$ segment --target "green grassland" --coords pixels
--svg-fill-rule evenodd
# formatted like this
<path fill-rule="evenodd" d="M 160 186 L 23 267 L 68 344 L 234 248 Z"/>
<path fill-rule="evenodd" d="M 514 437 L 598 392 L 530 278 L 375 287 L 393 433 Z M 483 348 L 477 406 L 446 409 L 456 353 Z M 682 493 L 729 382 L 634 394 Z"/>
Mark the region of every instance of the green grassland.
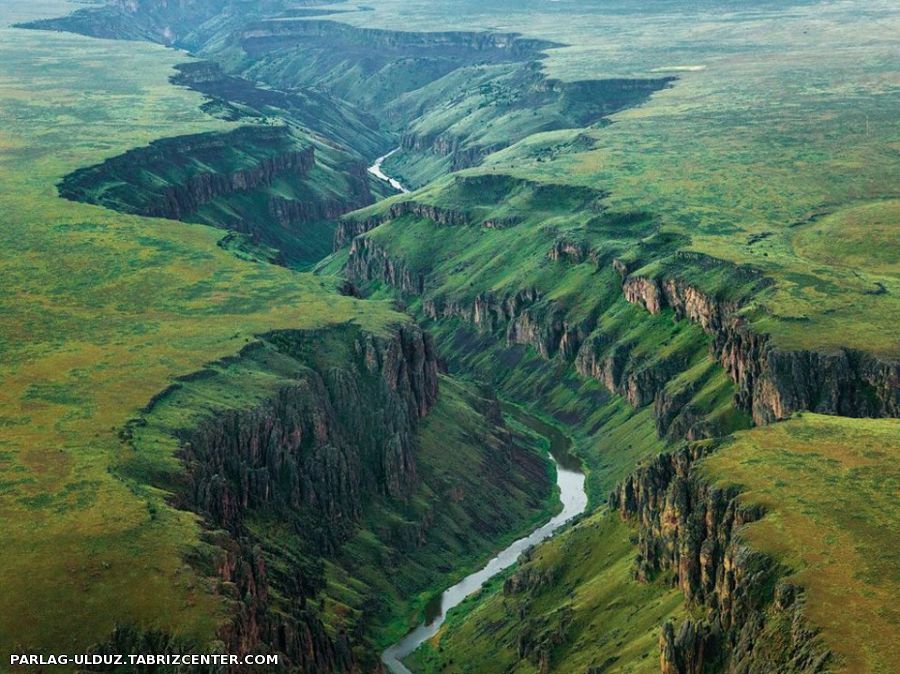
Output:
<path fill-rule="evenodd" d="M 519 30 L 528 36 L 564 42 L 568 47 L 549 50 L 543 65 L 548 75 L 568 81 L 593 77 L 676 75 L 675 85 L 655 94 L 648 103 L 613 115 L 609 127 L 534 134 L 486 160 L 491 170 L 536 180 L 575 184 L 609 191 L 608 207 L 615 211 L 652 213 L 662 231 L 685 238 L 680 247 L 739 264 L 751 264 L 776 281 L 776 286 L 747 312 L 752 322 L 786 348 L 858 348 L 892 359 L 898 357 L 892 317 L 898 313 L 898 236 L 842 238 L 839 253 L 845 264 L 830 264 L 802 245 L 805 230 L 818 231 L 822 216 L 853 221 L 858 232 L 895 227 L 897 187 L 900 182 L 898 107 L 900 95 L 890 52 L 899 21 L 887 2 L 866 3 L 865 12 L 827 3 L 795 2 L 786 13 L 783 4 L 767 3 L 723 13 L 702 2 L 682 11 L 668 3 L 642 3 L 640 14 L 620 3 L 466 3 L 467 11 L 448 16 L 439 6 L 415 7 L 403 0 L 389 0 L 372 12 L 342 15 L 340 20 L 386 27 L 401 16 L 409 28 L 421 28 L 440 17 L 448 28 Z M 488 133 L 503 135 L 505 119 L 495 118 Z M 879 264 L 851 262 L 878 258 Z"/>
<path fill-rule="evenodd" d="M 676 369 L 664 388 L 719 436 L 738 431 L 735 441 L 703 464 L 709 480 L 739 485 L 769 513 L 745 532 L 752 545 L 779 558 L 807 591 L 807 612 L 847 671 L 891 672 L 888 655 L 896 650 L 897 555 L 883 542 L 896 539 L 896 421 L 823 418 L 807 414 L 776 426 L 749 430 L 750 417 L 734 408 L 734 386 L 708 353 L 708 336 L 665 310 L 654 317 L 624 300 L 612 260 L 625 261 L 633 273 L 682 278 L 721 299 L 744 300 L 746 319 L 784 348 L 853 348 L 898 359 L 900 94 L 893 55 L 900 20 L 890 3 L 763 2 L 728 9 L 704 1 L 683 12 L 663 1 L 643 3 L 639 13 L 623 2 L 464 1 L 449 15 L 446 4 L 383 0 L 370 11 L 341 13 L 341 20 L 364 26 L 516 30 L 569 45 L 551 49 L 539 67 L 568 83 L 590 77 L 679 77 L 643 104 L 590 127 L 549 131 L 520 111 L 478 106 L 509 93 L 483 63 L 484 81 L 451 74 L 421 92 L 434 104 L 415 126 L 423 135 L 454 127 L 484 145 L 523 138 L 475 167 L 352 215 L 366 218 L 410 198 L 467 215 L 470 225 L 442 225 L 408 213 L 365 235 L 399 262 L 428 276 L 425 300 L 466 303 L 486 293 L 501 297 L 531 287 L 541 292 L 540 321 L 555 307 L 568 324 L 587 326 L 601 357 L 623 348 L 637 369 Z M 198 111 L 203 97 L 167 84 L 178 54 L 148 45 L 87 40 L 67 35 L 2 30 L 0 92 L 0 276 L 0 370 L 4 383 L 0 424 L 0 518 L 6 523 L 0 561 L 0 635 L 11 634 L 35 649 L 96 642 L 118 622 L 132 622 L 206 640 L 225 610 L 182 559 L 199 538 L 195 518 L 165 506 L 160 492 L 114 477 L 123 459 L 117 430 L 174 377 L 235 352 L 262 331 L 353 323 L 377 332 L 398 319 L 387 291 L 372 284 L 374 302 L 335 296 L 333 275 L 309 276 L 246 261 L 272 256 L 205 227 L 126 215 L 58 199 L 54 186 L 65 174 L 162 137 L 235 128 Z M 597 511 L 537 550 L 510 578 L 546 577 L 553 581 L 522 592 L 504 592 L 498 582 L 452 615 L 447 627 L 410 663 L 425 672 L 540 671 L 539 657 L 520 657 L 520 644 L 541 645 L 551 671 L 658 672 L 658 625 L 684 614 L 681 595 L 661 583 L 639 584 L 631 579 L 631 530 Z M 593 380 L 576 376 L 570 365 L 452 318 L 428 321 L 419 298 L 406 297 L 407 308 L 430 328 L 454 372 L 489 382 L 508 399 L 569 430 L 586 467 L 593 506 L 642 459 L 664 449 L 649 405 L 634 408 Z M 365 526 L 328 567 L 322 606 L 331 625 L 359 626 L 373 591 L 387 598 L 374 632 L 379 645 L 401 634 L 444 580 L 466 567 L 427 572 L 443 554 L 460 563 L 489 542 L 447 539 L 425 548 L 391 584 L 368 568 L 388 552 L 373 531 L 401 516 L 379 503 Z M 423 437 L 452 443 L 456 452 L 429 454 L 420 508 L 451 482 L 474 456 L 461 434 L 479 426 L 472 387 L 446 380 L 449 393 L 423 428 Z M 386 167 L 418 185 L 450 168 L 444 157 L 397 154 Z M 201 392 L 204 401 L 240 405 L 269 390 L 272 373 L 252 373 L 240 390 Z M 414 110 L 415 88 L 399 67 L 391 86 L 406 86 L 392 114 Z M 398 90 L 355 91 L 360 101 L 385 104 Z M 284 63 L 266 62 L 243 73 L 282 76 Z M 513 516 L 520 524 L 547 512 L 534 502 Z M 150 465 L 174 467 L 170 446 L 162 445 Z M 339 84 L 352 93 L 360 75 L 348 66 Z M 333 273 L 348 257 L 344 250 L 320 268 Z M 448 508 L 449 533 L 467 520 Z M 542 110 L 558 129 L 561 110 Z"/>
<path fill-rule="evenodd" d="M 324 291 L 329 282 L 271 266 L 243 262 L 215 244 L 223 233 L 207 227 L 125 215 L 57 198 L 54 184 L 69 172 L 163 136 L 231 128 L 199 111 L 201 96 L 168 84 L 171 67 L 184 56 L 152 45 L 96 41 L 69 35 L 2 29 L 0 51 L 4 65 L 0 83 L 0 245 L 4 253 L 0 261 L 0 376 L 3 382 L 0 425 L 0 520 L 4 521 L 0 565 L 2 650 L 9 651 L 16 645 L 42 651 L 86 645 L 105 636 L 117 622 L 129 622 L 208 639 L 223 611 L 182 557 L 197 540 L 198 526 L 194 516 L 162 506 L 152 520 L 145 502 L 109 472 L 121 448 L 117 433 L 127 419 L 176 376 L 197 370 L 204 363 L 236 352 L 258 333 L 277 328 L 305 328 L 350 321 L 373 330 L 402 319 L 384 304 L 358 302 Z"/>
<path fill-rule="evenodd" d="M 525 288 L 537 289 L 542 299 L 533 315 L 537 322 L 551 322 L 555 310 L 572 326 L 583 326 L 588 340 L 595 340 L 598 359 L 620 353 L 623 366 L 637 372 L 657 372 L 668 381 L 664 392 L 681 400 L 679 410 L 689 410 L 705 420 L 708 434 L 723 435 L 750 425 L 749 416 L 734 407 L 735 386 L 709 353 L 708 337 L 699 326 L 674 319 L 670 309 L 653 316 L 623 298 L 620 278 L 608 262 L 613 258 L 663 254 L 679 241 L 656 231 L 654 219 L 642 213 L 624 214 L 601 210 L 604 194 L 557 184 L 522 182 L 500 176 L 486 185 L 470 172 L 446 177 L 415 193 L 414 199 L 470 215 L 471 226 L 442 225 L 411 214 L 390 220 L 364 235 L 412 270 L 427 275 L 424 297 L 404 297 L 407 310 L 418 316 L 435 336 L 442 353 L 457 370 L 492 383 L 508 397 L 558 420 L 582 439 L 575 448 L 586 464 L 588 491 L 594 504 L 603 502 L 610 488 L 627 475 L 644 456 L 663 450 L 668 438 L 657 436 L 652 405 L 643 404 L 636 409 L 611 393 L 600 382 L 575 374 L 569 359 L 554 357 L 549 360 L 524 345 L 506 345 L 505 324 L 494 330 L 479 329 L 458 318 L 432 320 L 423 312 L 423 301 L 470 304 L 480 294 L 508 297 Z M 698 273 L 721 288 L 721 294 L 740 293 L 754 279 L 734 281 L 732 272 L 715 267 Z M 557 242 L 573 243 L 608 263 L 600 266 L 590 257 L 552 260 L 547 254 Z M 383 212 L 392 204 L 408 199 L 401 195 L 351 215 L 358 219 Z M 516 224 L 497 229 L 478 226 L 483 219 L 512 219 Z M 333 271 L 345 258 L 338 256 L 321 270 Z M 374 284 L 366 289 L 378 297 L 383 290 Z"/>
<path fill-rule="evenodd" d="M 792 572 L 789 578 L 806 589 L 805 612 L 839 658 L 840 671 L 886 673 L 896 671 L 900 618 L 894 601 L 900 591 L 900 571 L 894 543 L 900 535 L 896 514 L 900 505 L 900 473 L 896 460 L 898 425 L 896 420 L 856 420 L 803 413 L 786 422 L 738 434 L 733 442 L 702 462 L 702 475 L 720 485 L 740 485 L 744 502 L 764 506 L 767 515 L 747 527 L 742 536 L 755 548 L 771 555 Z"/>
<path fill-rule="evenodd" d="M 636 340 L 652 353 L 677 340 L 663 314 L 658 322 L 613 297 L 619 285 L 585 257 L 547 257 L 559 241 L 596 254 L 607 265 L 613 257 L 633 263 L 633 273 L 682 278 L 719 298 L 749 301 L 744 312 L 754 329 L 771 334 L 779 347 L 819 349 L 855 348 L 896 361 L 900 251 L 898 247 L 898 89 L 889 54 L 891 28 L 898 20 L 882 2 L 870 5 L 846 28 L 845 8 L 795 2 L 790 15 L 736 12 L 696 23 L 676 14 L 637 26 L 627 12 L 603 18 L 627 30 L 634 51 L 624 52 L 621 41 L 597 39 L 607 28 L 527 7 L 528 26 L 511 6 L 502 18 L 489 7 L 450 24 L 455 27 L 519 28 L 530 36 L 561 40 L 576 46 L 552 51 L 544 66 L 556 77 L 677 73 L 679 81 L 641 106 L 613 115 L 611 126 L 536 134 L 488 157 L 484 166 L 437 180 L 419 190 L 360 212 L 360 218 L 385 212 L 389 204 L 411 199 L 468 214 L 468 226 L 440 225 L 412 214 L 390 220 L 367 235 L 396 261 L 427 275 L 425 299 L 466 302 L 487 291 L 498 296 L 533 287 L 563 307 L 565 319 L 577 322 L 603 308 L 597 324 L 626 343 Z M 752 545 L 783 560 L 807 592 L 806 612 L 838 657 L 841 671 L 892 671 L 888 655 L 896 650 L 896 556 L 885 543 L 896 528 L 896 487 L 893 466 L 899 436 L 896 422 L 825 419 L 806 414 L 781 426 L 740 432 L 736 443 L 706 463 L 710 477 L 748 488 L 748 499 L 762 501 L 770 513 L 746 532 Z M 662 446 L 645 409 L 634 410 L 569 374 L 558 358 L 542 366 L 534 353 L 496 348 L 496 336 L 483 335 L 452 318 L 429 324 L 452 364 L 493 381 L 562 421 L 593 419 L 588 441 L 575 444 L 590 471 L 588 484 L 596 504 L 608 482 Z M 495 589 L 453 617 L 441 635 L 408 661 L 415 672 L 538 671 L 538 665 L 517 653 L 517 602 Z M 643 655 L 607 664 L 603 643 L 564 639 L 553 652 L 550 671 L 572 671 L 610 664 L 608 671 L 658 671 L 656 635 L 665 614 L 658 623 L 637 628 L 608 623 L 630 637 L 652 631 Z M 719 368 L 698 356 L 666 388 L 704 380 L 709 387 L 690 402 L 711 405 L 727 433 L 749 423 L 730 404 L 731 390 Z M 583 575 L 573 582 L 551 582 L 535 615 L 548 616 L 536 633 L 556 630 L 564 619 L 556 610 L 590 586 Z M 414 27 L 427 24 L 440 9 L 387 1 L 366 22 L 403 13 Z M 726 264 L 698 265 L 679 251 L 701 252 Z M 398 155 L 387 169 L 426 173 Z M 769 287 L 741 271 L 749 266 L 775 282 Z M 603 193 L 595 201 L 572 202 L 585 188 Z M 506 219 L 506 229 L 484 228 L 481 223 Z M 590 637 L 601 642 L 607 629 L 598 625 Z M 716 35 L 716 45 L 695 38 Z"/>

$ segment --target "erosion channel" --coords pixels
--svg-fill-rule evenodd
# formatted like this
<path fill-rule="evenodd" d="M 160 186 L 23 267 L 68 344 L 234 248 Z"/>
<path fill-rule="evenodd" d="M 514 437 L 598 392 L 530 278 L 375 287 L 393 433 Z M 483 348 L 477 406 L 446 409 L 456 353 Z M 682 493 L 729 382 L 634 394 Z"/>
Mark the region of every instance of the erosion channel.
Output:
<path fill-rule="evenodd" d="M 393 674 L 412 674 L 401 660 L 418 648 L 425 641 L 435 635 L 444 621 L 448 612 L 478 590 L 492 577 L 513 565 L 525 550 L 542 542 L 568 522 L 585 510 L 588 500 L 585 488 L 585 477 L 581 469 L 579 459 L 570 453 L 571 440 L 558 429 L 512 405 L 504 404 L 503 411 L 536 433 L 547 439 L 551 457 L 556 467 L 558 487 L 562 510 L 550 520 L 526 536 L 515 541 L 489 561 L 484 567 L 467 576 L 434 599 L 426 609 L 424 622 L 383 652 L 382 661 Z"/>

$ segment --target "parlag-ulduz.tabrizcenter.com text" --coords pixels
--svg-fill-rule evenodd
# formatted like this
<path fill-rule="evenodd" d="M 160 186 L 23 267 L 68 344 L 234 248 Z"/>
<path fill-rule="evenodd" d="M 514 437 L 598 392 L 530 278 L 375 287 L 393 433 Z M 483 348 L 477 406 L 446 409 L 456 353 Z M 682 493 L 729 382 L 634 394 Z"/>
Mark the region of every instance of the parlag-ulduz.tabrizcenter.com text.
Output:
<path fill-rule="evenodd" d="M 202 666 L 206 665 L 219 666 L 278 666 L 278 654 L 254 654 L 241 656 L 230 654 L 23 654 L 11 654 L 9 660 L 10 667 L 59 666 L 96 666 L 100 665 L 161 666 Z"/>

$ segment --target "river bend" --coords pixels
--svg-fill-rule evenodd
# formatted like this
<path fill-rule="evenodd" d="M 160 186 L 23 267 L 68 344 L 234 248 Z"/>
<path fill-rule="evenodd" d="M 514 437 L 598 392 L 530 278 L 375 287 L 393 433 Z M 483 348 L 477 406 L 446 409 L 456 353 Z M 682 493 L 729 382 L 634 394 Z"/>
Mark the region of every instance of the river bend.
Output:
<path fill-rule="evenodd" d="M 489 561 L 486 565 L 443 592 L 426 610 L 426 620 L 382 653 L 382 661 L 392 674 L 413 674 L 401 661 L 425 641 L 435 635 L 443 623 L 448 612 L 478 590 L 492 577 L 515 563 L 522 552 L 546 539 L 577 515 L 584 511 L 588 502 L 585 487 L 585 477 L 580 468 L 580 461 L 568 452 L 572 442 L 559 429 L 510 405 L 504 405 L 504 411 L 549 441 L 551 457 L 557 469 L 557 484 L 559 488 L 562 510 L 550 520 L 526 536 L 515 541 Z"/>

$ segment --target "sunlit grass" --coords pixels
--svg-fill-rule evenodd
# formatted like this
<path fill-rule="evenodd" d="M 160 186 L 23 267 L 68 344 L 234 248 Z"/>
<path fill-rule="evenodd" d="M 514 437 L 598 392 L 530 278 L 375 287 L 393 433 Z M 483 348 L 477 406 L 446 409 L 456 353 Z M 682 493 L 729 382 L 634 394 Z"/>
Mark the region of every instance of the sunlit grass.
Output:
<path fill-rule="evenodd" d="M 553 580 L 535 589 L 505 596 L 501 579 L 488 586 L 481 597 L 468 601 L 452 612 L 442 630 L 406 661 L 414 672 L 430 673 L 471 674 L 489 671 L 529 674 L 544 672 L 559 674 L 587 671 L 593 666 L 611 674 L 648 674 L 659 671 L 658 646 L 659 625 L 669 618 L 678 619 L 684 614 L 682 594 L 661 580 L 647 585 L 632 579 L 633 548 L 629 540 L 632 531 L 614 515 L 595 514 L 537 549 L 530 560 L 519 566 L 513 573 L 542 573 Z M 518 635 L 526 633 L 533 622 L 540 626 L 532 630 L 531 640 L 537 643 L 542 632 L 552 645 L 547 670 L 531 659 L 518 656 Z"/>
<path fill-rule="evenodd" d="M 896 463 L 900 425 L 897 420 L 858 420 L 803 414 L 787 422 L 738 434 L 734 442 L 703 462 L 703 475 L 719 484 L 740 485 L 744 502 L 764 505 L 767 515 L 749 526 L 743 534 L 753 547 L 771 554 L 793 571 L 792 578 L 807 591 L 806 614 L 821 631 L 827 643 L 839 657 L 841 672 L 893 672 L 899 645 L 897 628 L 900 616 L 894 605 L 900 589 L 900 571 L 894 543 L 900 536 L 898 521 L 900 474 Z"/>

